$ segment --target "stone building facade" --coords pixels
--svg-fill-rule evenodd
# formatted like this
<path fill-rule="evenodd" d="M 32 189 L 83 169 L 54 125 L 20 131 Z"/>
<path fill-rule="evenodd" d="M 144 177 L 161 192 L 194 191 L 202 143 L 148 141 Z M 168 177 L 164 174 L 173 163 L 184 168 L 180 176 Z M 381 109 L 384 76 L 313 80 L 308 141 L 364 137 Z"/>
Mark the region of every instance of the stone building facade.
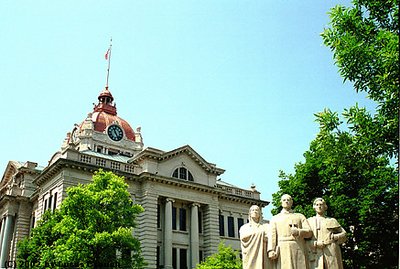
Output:
<path fill-rule="evenodd" d="M 194 268 L 197 263 L 217 251 L 218 243 L 223 240 L 239 251 L 240 245 L 238 230 L 247 220 L 248 209 L 253 203 L 265 208 L 268 202 L 260 199 L 260 194 L 253 185 L 248 189 L 239 188 L 219 179 L 224 170 L 207 161 L 188 145 L 170 151 L 166 151 L 144 146 L 140 128 L 133 130 L 128 122 L 118 116 L 113 97 L 107 86 L 98 96 L 98 103 L 80 125 L 75 125 L 64 141 L 60 151 L 54 153 L 46 167 L 42 167 L 33 162 L 22 162 L 10 161 L 6 167 L 0 183 L 0 261 L 1 269 L 16 259 L 16 245 L 18 241 L 27 236 L 45 210 L 55 210 L 65 198 L 68 187 L 90 182 L 94 172 L 100 168 L 111 171 L 125 178 L 133 200 L 143 206 L 145 210 L 138 218 L 138 226 L 135 232 L 141 243 L 142 253 L 150 268 L 158 268 L 179 269 Z"/>

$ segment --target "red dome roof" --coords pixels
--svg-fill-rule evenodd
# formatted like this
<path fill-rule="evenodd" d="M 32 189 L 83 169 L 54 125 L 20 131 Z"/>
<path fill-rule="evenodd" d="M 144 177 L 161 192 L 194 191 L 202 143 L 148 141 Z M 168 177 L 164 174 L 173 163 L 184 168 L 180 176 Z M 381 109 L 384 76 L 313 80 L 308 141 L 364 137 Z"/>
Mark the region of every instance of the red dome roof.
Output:
<path fill-rule="evenodd" d="M 98 112 L 94 112 L 92 115 L 92 120 L 94 124 L 94 130 L 100 132 L 104 132 L 108 126 L 114 124 L 112 123 L 117 123 L 124 131 L 126 138 L 130 140 L 135 141 L 135 134 L 128 122 L 121 118 L 116 115 L 113 115 L 108 113 L 104 111 L 100 111 Z"/>
<path fill-rule="evenodd" d="M 111 93 L 106 85 L 105 90 L 103 90 L 98 97 L 99 102 L 94 108 L 92 115 L 92 119 L 94 126 L 94 130 L 100 132 L 105 132 L 106 128 L 114 123 L 118 124 L 124 131 L 126 138 L 130 140 L 135 141 L 135 134 L 128 122 L 121 118 L 117 116 L 117 110 L 115 104 L 112 103 L 114 99 Z"/>

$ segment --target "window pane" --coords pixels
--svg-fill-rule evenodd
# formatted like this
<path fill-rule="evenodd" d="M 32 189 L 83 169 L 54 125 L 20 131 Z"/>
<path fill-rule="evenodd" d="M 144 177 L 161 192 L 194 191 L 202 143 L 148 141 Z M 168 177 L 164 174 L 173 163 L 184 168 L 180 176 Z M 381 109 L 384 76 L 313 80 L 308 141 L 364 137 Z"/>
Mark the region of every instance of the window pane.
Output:
<path fill-rule="evenodd" d="M 202 225 L 203 227 L 202 223 L 203 221 L 202 213 L 199 209 L 198 214 L 198 232 L 201 233 L 202 233 Z"/>
<path fill-rule="evenodd" d="M 55 192 L 54 196 L 53 211 L 56 209 L 57 203 L 57 192 Z"/>
<path fill-rule="evenodd" d="M 187 170 L 185 168 L 181 167 L 180 169 L 179 167 L 179 178 L 181 179 L 185 179 L 185 180 L 187 179 L 186 172 L 187 174 Z"/>
<path fill-rule="evenodd" d="M 191 175 L 190 171 L 188 171 L 188 180 L 190 181 L 194 181 L 192 174 Z"/>
<path fill-rule="evenodd" d="M 219 224 L 220 236 L 224 236 L 225 235 L 224 224 L 224 217 L 223 215 L 219 215 Z"/>
<path fill-rule="evenodd" d="M 180 249 L 180 269 L 187 269 L 187 250 L 185 249 Z"/>
<path fill-rule="evenodd" d="M 172 207 L 172 229 L 175 230 L 176 230 L 177 226 L 176 223 L 177 225 L 176 220 L 176 214 L 177 212 L 176 207 Z"/>
<path fill-rule="evenodd" d="M 238 232 L 240 228 L 243 224 L 244 226 L 244 219 L 243 218 L 239 218 L 237 219 L 238 225 Z M 239 235 L 239 232 L 238 233 Z"/>
<path fill-rule="evenodd" d="M 179 226 L 181 231 L 186 231 L 186 209 L 182 208 L 179 209 L 180 213 L 179 212 L 180 220 L 180 226 Z"/>
<path fill-rule="evenodd" d="M 234 230 L 234 218 L 230 216 L 228 216 L 228 236 L 231 237 L 235 237 Z"/>
<path fill-rule="evenodd" d="M 178 249 L 174 248 L 172 250 L 172 265 L 174 269 L 177 269 L 177 250 Z"/>
<path fill-rule="evenodd" d="M 160 206 L 161 205 L 157 204 L 157 228 L 161 228 L 160 215 Z"/>
<path fill-rule="evenodd" d="M 160 267 L 160 246 L 157 246 L 156 262 L 157 269 L 158 268 Z"/>
<path fill-rule="evenodd" d="M 51 211 L 51 205 L 53 197 L 54 196 L 50 195 L 48 205 L 48 207 Z"/>
<path fill-rule="evenodd" d="M 178 178 L 178 173 L 179 169 L 177 168 L 174 172 L 172 176 L 176 178 Z"/>

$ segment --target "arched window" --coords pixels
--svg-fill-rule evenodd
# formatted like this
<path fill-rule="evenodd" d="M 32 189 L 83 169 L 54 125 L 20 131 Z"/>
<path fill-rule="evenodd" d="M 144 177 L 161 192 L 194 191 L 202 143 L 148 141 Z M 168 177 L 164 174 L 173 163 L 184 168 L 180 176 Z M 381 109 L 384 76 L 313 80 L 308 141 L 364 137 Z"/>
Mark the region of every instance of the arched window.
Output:
<path fill-rule="evenodd" d="M 194 180 L 193 176 L 190 171 L 183 167 L 181 167 L 174 170 L 172 177 L 173 177 L 181 179 L 190 181 L 194 181 Z"/>

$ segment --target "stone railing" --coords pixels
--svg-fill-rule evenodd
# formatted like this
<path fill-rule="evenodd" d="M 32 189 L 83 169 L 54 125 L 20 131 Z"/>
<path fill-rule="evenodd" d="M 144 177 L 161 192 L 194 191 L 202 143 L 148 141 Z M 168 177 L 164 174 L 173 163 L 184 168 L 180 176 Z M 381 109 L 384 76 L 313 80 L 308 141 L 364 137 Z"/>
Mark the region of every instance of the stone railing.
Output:
<path fill-rule="evenodd" d="M 242 189 L 240 188 L 230 187 L 232 186 L 219 185 L 217 181 L 217 187 L 221 189 L 227 193 L 230 194 L 243 197 L 255 199 L 260 199 L 260 193 L 256 191 Z"/>
<path fill-rule="evenodd" d="M 97 166 L 100 168 L 102 168 L 121 171 L 134 174 L 138 172 L 138 167 L 132 164 L 130 164 L 122 162 L 116 160 L 112 160 L 107 158 L 103 158 L 99 156 L 95 156 L 75 151 L 67 151 L 63 154 L 63 158 L 76 161 L 93 165 Z"/>

